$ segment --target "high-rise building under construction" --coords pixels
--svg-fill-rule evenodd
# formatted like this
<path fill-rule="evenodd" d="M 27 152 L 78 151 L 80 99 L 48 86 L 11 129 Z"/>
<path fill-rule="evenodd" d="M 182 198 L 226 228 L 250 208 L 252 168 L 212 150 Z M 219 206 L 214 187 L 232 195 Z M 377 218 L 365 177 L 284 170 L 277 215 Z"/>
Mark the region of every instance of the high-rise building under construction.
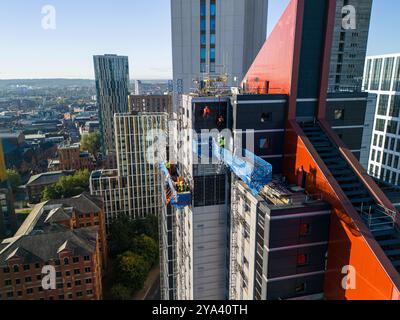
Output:
<path fill-rule="evenodd" d="M 332 45 L 337 4 L 336 0 L 292 0 L 248 71 L 240 88 L 230 92 L 218 84 L 215 90 L 209 90 L 207 82 L 195 93 L 183 97 L 178 122 L 181 127 L 178 162 L 162 171 L 167 180 L 164 186 L 165 206 L 161 221 L 162 275 L 162 293 L 164 299 L 339 299 L 400 299 L 400 257 L 399 214 L 360 163 L 368 161 L 370 137 L 364 134 L 364 121 L 372 102 L 365 92 L 328 92 Z M 211 164 L 197 162 L 205 156 L 216 160 Z M 232 129 L 231 139 L 226 134 L 226 129 Z M 204 138 L 207 129 L 216 129 Z"/>

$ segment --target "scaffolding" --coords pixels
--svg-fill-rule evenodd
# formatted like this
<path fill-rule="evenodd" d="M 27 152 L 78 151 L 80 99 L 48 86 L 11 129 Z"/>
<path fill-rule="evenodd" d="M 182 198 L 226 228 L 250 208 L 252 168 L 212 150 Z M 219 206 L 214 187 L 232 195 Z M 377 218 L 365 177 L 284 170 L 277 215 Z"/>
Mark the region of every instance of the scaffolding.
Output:
<path fill-rule="evenodd" d="M 160 172 L 164 175 L 165 181 L 165 195 L 167 203 L 178 209 L 182 209 L 192 204 L 192 194 L 187 183 L 184 178 L 180 176 L 176 167 L 161 161 L 159 164 Z"/>

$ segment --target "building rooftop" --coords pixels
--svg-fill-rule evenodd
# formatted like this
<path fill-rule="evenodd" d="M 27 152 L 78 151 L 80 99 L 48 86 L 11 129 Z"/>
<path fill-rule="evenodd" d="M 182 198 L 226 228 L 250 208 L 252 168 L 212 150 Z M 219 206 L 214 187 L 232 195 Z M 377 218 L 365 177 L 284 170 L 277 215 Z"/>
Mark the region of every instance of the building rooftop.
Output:
<path fill-rule="evenodd" d="M 60 227 L 59 230 L 41 234 L 25 235 L 4 240 L 0 246 L 0 266 L 7 266 L 9 260 L 15 257 L 21 258 L 25 264 L 40 262 L 47 263 L 48 261 L 58 259 L 59 253 L 62 251 L 67 249 L 72 251 L 72 256 L 77 256 L 92 255 L 96 249 L 96 233 L 89 229 L 83 229 L 71 230 L 66 228 Z"/>
<path fill-rule="evenodd" d="M 290 185 L 286 182 L 284 178 L 280 176 L 275 176 L 272 182 L 271 182 L 262 189 L 258 196 L 258 200 L 263 202 L 266 206 L 275 209 L 301 208 L 308 206 L 323 206 L 328 205 L 323 199 L 323 195 L 319 194 L 309 195 L 304 189 L 294 185 Z"/>
<path fill-rule="evenodd" d="M 57 259 L 59 252 L 68 249 L 72 251 L 74 256 L 81 255 L 91 255 L 95 250 L 97 238 L 97 228 L 85 228 L 72 230 L 62 223 L 69 222 L 72 217 L 74 211 L 79 214 L 94 213 L 99 213 L 102 209 L 102 201 L 97 197 L 85 193 L 78 196 L 67 199 L 47 201 L 37 205 L 35 207 L 21 226 L 13 238 L 6 239 L 0 243 L 0 266 L 6 265 L 8 260 L 16 256 L 22 258 L 24 263 L 41 262 L 46 262 L 53 259 Z"/>
<path fill-rule="evenodd" d="M 64 176 L 73 175 L 75 171 L 57 171 L 55 172 L 49 172 L 36 175 L 32 176 L 29 180 L 26 186 L 45 185 L 56 183 L 57 183 L 60 178 Z"/>

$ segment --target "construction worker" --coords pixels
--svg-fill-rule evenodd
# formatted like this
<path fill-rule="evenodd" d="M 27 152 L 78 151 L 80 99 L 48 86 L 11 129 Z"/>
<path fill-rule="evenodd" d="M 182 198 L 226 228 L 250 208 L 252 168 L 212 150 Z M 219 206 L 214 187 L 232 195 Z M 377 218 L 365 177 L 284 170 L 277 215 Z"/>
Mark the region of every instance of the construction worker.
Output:
<path fill-rule="evenodd" d="M 217 120 L 217 126 L 218 128 L 222 128 L 224 126 L 225 120 L 223 116 L 221 115 L 220 115 Z"/>
<path fill-rule="evenodd" d="M 181 193 L 185 192 L 185 185 L 183 180 L 181 179 L 179 179 L 177 184 L 178 188 L 178 192 Z"/>
<path fill-rule="evenodd" d="M 225 148 L 225 138 L 224 137 L 220 137 L 218 141 L 219 145 L 221 148 Z"/>
<path fill-rule="evenodd" d="M 203 110 L 203 117 L 204 119 L 208 119 L 210 117 L 211 113 L 211 111 L 207 105 Z"/>
<path fill-rule="evenodd" d="M 172 168 L 171 162 L 167 162 L 166 167 L 169 172 L 171 172 L 171 166 Z"/>

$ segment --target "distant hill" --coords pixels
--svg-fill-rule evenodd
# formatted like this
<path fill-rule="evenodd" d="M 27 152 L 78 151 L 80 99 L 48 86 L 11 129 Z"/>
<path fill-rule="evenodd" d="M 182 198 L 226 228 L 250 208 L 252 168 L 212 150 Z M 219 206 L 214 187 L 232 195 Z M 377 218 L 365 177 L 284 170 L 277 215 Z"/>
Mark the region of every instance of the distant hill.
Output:
<path fill-rule="evenodd" d="M 95 81 L 88 79 L 67 79 L 59 78 L 57 79 L 20 79 L 0 80 L 0 88 L 4 88 L 12 86 L 17 86 L 17 85 L 21 86 L 44 87 L 48 88 L 55 87 L 66 87 L 70 86 L 89 87 L 95 87 Z M 152 80 L 139 80 L 146 84 L 154 84 L 167 83 L 168 80 L 161 79 L 159 80 L 156 79 Z M 135 80 L 131 80 L 132 83 Z"/>
<path fill-rule="evenodd" d="M 0 88 L 20 85 L 18 86 L 22 86 L 43 87 L 49 88 L 50 87 L 65 87 L 72 86 L 87 87 L 91 87 L 95 86 L 95 81 L 87 79 L 14 79 L 10 80 L 0 80 Z"/>

